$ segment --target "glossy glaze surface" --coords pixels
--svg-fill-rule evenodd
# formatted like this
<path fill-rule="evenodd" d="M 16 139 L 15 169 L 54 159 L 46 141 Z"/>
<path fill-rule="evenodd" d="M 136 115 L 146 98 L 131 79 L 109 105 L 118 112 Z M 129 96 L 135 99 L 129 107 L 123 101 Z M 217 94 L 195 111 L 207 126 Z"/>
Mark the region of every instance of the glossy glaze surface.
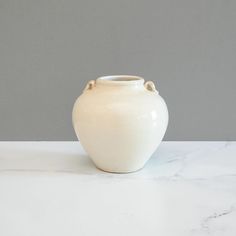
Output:
<path fill-rule="evenodd" d="M 111 76 L 98 78 L 96 81 L 90 81 L 82 94 L 77 100 L 74 106 L 73 113 L 73 124 L 76 133 L 83 146 L 97 167 L 106 171 L 113 172 L 128 172 L 135 171 L 143 167 L 161 142 L 166 130 L 168 122 L 168 113 L 166 105 L 163 99 L 156 90 L 154 85 L 151 81 L 144 83 L 143 78 L 132 76 Z"/>

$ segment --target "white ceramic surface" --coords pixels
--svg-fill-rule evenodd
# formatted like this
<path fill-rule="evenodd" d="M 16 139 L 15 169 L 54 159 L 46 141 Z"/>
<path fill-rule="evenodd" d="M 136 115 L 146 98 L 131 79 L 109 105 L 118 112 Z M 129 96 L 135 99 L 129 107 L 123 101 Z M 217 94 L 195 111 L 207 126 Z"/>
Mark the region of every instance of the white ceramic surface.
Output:
<path fill-rule="evenodd" d="M 143 78 L 135 76 L 119 75 L 121 76 L 107 76 L 98 78 L 96 81 L 90 81 L 86 87 L 83 93 L 77 100 L 74 106 L 73 113 L 73 123 L 75 131 L 84 148 L 98 168 L 110 172 L 130 172 L 138 170 L 142 168 L 157 148 L 162 140 L 166 130 L 168 122 L 168 113 L 166 105 L 164 101 L 155 88 L 153 82 L 149 81 L 145 83 Z"/>
<path fill-rule="evenodd" d="M 157 151 L 143 169 L 138 172 L 122 175 L 103 172 L 95 168 L 78 142 L 0 142 L 0 236 L 7 236 L 76 236 L 80 235 L 87 236 L 111 236 L 130 235 L 141 236 L 145 235 L 152 236 L 236 236 L 236 142 L 162 142 Z"/>

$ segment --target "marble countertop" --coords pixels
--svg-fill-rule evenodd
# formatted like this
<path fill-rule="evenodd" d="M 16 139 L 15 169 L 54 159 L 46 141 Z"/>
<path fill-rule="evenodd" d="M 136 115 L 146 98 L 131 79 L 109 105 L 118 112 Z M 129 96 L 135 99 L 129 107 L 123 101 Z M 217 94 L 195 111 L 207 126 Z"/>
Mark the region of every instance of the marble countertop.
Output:
<path fill-rule="evenodd" d="M 236 235 L 236 142 L 163 142 L 144 169 L 138 172 L 127 174 L 111 174 L 96 169 L 83 150 L 79 142 L 0 142 L 0 235 L 5 236 L 62 236 L 123 235 L 139 235 L 184 236 L 197 235 L 232 236 Z"/>

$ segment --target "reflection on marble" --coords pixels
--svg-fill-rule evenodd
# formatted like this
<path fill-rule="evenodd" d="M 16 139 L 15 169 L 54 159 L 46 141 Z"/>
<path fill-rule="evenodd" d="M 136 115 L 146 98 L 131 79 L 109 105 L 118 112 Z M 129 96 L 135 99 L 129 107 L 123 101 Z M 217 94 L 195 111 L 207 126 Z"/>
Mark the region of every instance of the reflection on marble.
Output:
<path fill-rule="evenodd" d="M 43 235 L 77 235 L 137 235 L 186 236 L 195 235 L 232 236 L 236 234 L 236 142 L 163 142 L 160 147 L 147 164 L 141 171 L 128 174 L 113 174 L 103 172 L 95 168 L 78 142 L 0 142 L 0 235 L 22 236 Z"/>

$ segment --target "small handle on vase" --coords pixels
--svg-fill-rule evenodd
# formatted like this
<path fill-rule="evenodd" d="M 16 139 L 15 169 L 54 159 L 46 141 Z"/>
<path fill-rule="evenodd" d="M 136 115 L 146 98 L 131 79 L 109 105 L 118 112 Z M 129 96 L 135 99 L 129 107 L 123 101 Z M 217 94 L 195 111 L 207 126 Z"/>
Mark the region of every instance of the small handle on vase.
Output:
<path fill-rule="evenodd" d="M 156 89 L 155 84 L 151 81 L 147 81 L 144 85 L 146 89 L 152 92 L 158 93 L 158 91 Z"/>
<path fill-rule="evenodd" d="M 83 92 L 84 92 L 88 90 L 92 90 L 95 86 L 96 81 L 94 80 L 90 80 L 87 84 Z"/>

